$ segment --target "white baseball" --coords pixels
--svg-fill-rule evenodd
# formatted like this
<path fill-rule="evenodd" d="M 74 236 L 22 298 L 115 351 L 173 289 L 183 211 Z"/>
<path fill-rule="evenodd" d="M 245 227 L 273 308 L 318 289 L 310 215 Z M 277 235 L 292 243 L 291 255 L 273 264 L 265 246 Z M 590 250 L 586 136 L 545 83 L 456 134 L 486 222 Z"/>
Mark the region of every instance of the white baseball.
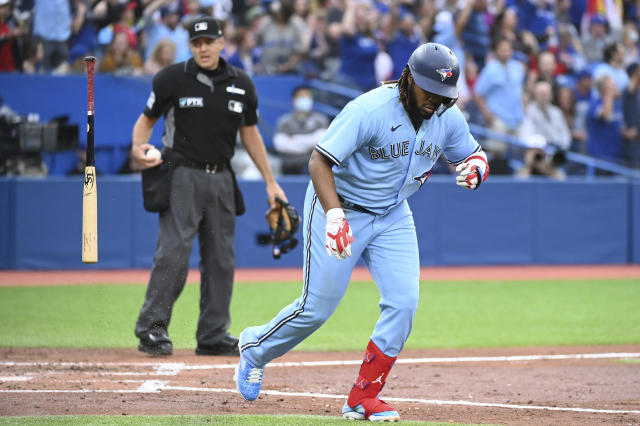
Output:
<path fill-rule="evenodd" d="M 161 156 L 161 152 L 158 149 L 154 148 L 150 148 L 152 149 L 147 150 L 145 154 L 145 158 L 147 159 L 154 160 L 160 159 L 162 155 Z"/>

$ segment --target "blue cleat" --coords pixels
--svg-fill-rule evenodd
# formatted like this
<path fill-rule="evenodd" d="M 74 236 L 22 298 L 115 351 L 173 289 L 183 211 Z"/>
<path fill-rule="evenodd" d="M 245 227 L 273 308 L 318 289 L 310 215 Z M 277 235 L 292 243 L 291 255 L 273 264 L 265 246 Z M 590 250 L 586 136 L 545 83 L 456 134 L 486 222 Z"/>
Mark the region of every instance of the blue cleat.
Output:
<path fill-rule="evenodd" d="M 254 367 L 249 364 L 244 358 L 240 351 L 240 360 L 235 369 L 234 380 L 236 383 L 237 390 L 246 401 L 253 401 L 258 398 L 262 384 L 264 368 Z M 238 344 L 240 347 L 240 342 Z"/>

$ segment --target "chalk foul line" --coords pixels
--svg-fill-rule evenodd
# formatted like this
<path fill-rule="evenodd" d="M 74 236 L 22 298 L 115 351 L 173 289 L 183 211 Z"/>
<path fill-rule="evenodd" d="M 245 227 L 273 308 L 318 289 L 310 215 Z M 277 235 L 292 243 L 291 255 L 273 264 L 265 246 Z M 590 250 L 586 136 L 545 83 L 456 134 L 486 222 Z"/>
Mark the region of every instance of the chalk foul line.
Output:
<path fill-rule="evenodd" d="M 385 397 L 385 401 L 444 406 L 462 406 L 487 407 L 522 410 L 534 410 L 607 414 L 633 414 L 640 415 L 640 410 L 617 410 L 574 407 L 542 406 L 469 401 L 461 400 L 446 400 L 411 398 L 401 398 Z M 163 391 L 176 391 L 222 393 L 229 393 L 234 394 L 238 393 L 236 389 L 177 386 L 168 385 L 168 381 L 150 380 L 145 382 L 135 390 L 94 390 L 90 389 L 78 390 L 0 390 L 0 393 L 159 393 Z M 347 399 L 348 395 L 302 392 L 291 392 L 271 390 L 262 390 L 261 395 L 330 399 L 338 399 L 343 400 Z"/>
<path fill-rule="evenodd" d="M 547 360 L 598 359 L 613 359 L 640 358 L 640 353 L 589 353 L 587 354 L 568 354 L 534 355 L 455 357 L 407 358 L 399 358 L 395 364 L 457 363 L 476 362 L 513 362 Z M 98 367 L 152 367 L 157 375 L 177 375 L 181 370 L 234 369 L 237 364 L 217 364 L 191 365 L 183 363 L 157 362 L 32 362 L 0 361 L 0 366 L 22 366 L 87 368 Z M 340 360 L 336 361 L 313 361 L 291 362 L 276 362 L 267 364 L 267 368 L 294 367 L 304 367 L 360 365 L 363 360 Z M 129 373 L 113 372 L 114 375 L 125 375 Z"/>

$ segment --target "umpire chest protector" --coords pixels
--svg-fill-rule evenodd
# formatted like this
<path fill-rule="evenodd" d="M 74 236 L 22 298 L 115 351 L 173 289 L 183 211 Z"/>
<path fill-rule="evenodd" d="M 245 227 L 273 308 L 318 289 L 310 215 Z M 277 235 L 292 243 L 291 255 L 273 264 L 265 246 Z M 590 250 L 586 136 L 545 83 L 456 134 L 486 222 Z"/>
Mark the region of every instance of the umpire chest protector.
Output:
<path fill-rule="evenodd" d="M 153 82 L 153 90 L 144 113 L 151 117 L 165 116 L 165 131 L 162 143 L 194 161 L 224 164 L 233 156 L 238 127 L 257 124 L 257 97 L 254 85 L 246 73 L 228 64 L 221 57 L 218 68 L 211 72 L 201 70 L 192 58 L 185 62 L 172 65 L 165 68 L 156 75 Z"/>

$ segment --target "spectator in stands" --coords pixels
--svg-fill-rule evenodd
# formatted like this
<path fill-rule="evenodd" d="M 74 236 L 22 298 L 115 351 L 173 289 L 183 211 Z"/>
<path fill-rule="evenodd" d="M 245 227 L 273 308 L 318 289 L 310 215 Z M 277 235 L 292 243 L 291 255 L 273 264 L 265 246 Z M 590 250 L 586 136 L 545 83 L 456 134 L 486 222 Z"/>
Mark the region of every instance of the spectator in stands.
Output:
<path fill-rule="evenodd" d="M 621 41 L 624 53 L 625 65 L 627 66 L 640 60 L 640 53 L 639 38 L 638 34 L 639 28 L 633 23 L 629 22 L 624 25 Z"/>
<path fill-rule="evenodd" d="M 420 33 L 416 21 L 415 16 L 400 6 L 399 0 L 393 0 L 390 12 L 390 29 L 386 43 L 386 51 L 391 57 L 393 66 L 392 76 L 387 80 L 392 80 L 399 79 L 408 60 L 408 59 L 416 48 L 425 41 L 423 36 Z M 453 48 L 450 44 L 446 44 L 448 47 Z M 454 51 L 455 54 L 459 54 L 459 51 Z M 451 16 L 449 12 L 447 11 L 442 13 L 447 13 Z"/>
<path fill-rule="evenodd" d="M 625 135 L 625 152 L 628 163 L 631 167 L 640 168 L 640 64 L 636 62 L 631 64 L 626 68 L 629 76 L 629 83 L 623 93 L 623 97 L 622 101 L 625 127 L 628 129 Z"/>
<path fill-rule="evenodd" d="M 143 64 L 140 55 L 130 47 L 128 37 L 125 32 L 119 31 L 114 33 L 112 41 L 108 49 L 106 54 L 99 65 L 98 72 L 112 73 L 120 75 L 138 75 L 143 73 Z"/>
<path fill-rule="evenodd" d="M 566 25 L 561 25 L 558 30 L 558 45 L 555 51 L 556 58 L 559 66 L 558 72 L 565 74 L 567 73 L 572 74 L 585 67 L 586 63 L 578 34 L 572 24 L 568 24 Z"/>
<path fill-rule="evenodd" d="M 43 69 L 42 65 L 42 61 L 44 57 L 44 54 L 42 42 L 38 39 L 32 38 L 25 44 L 24 55 L 24 59 L 22 65 L 22 69 L 25 74 L 34 74 L 42 72 Z"/>
<path fill-rule="evenodd" d="M 506 133 L 515 136 L 523 118 L 523 89 L 525 81 L 525 70 L 521 63 L 512 58 L 513 49 L 510 42 L 506 39 L 498 39 L 494 47 L 494 58 L 482 69 L 474 86 L 475 102 L 489 127 L 496 132 Z M 505 159 L 508 146 L 505 142 L 489 139 L 483 144 L 484 150 L 490 154 L 492 173 L 508 173 Z"/>
<path fill-rule="evenodd" d="M 556 21 L 554 11 L 554 2 L 546 0 L 523 0 L 518 3 L 518 31 L 528 31 L 536 38 L 541 50 L 545 50 L 557 44 Z"/>
<path fill-rule="evenodd" d="M 45 71 L 66 72 L 68 68 L 68 62 L 69 54 L 68 41 L 71 35 L 71 8 L 68 0 L 35 0 L 34 11 L 33 35 L 41 41 L 43 49 L 43 54 L 42 65 Z"/>
<path fill-rule="evenodd" d="M 588 29 L 587 31 L 582 33 L 582 43 L 585 57 L 588 63 L 597 63 L 603 60 L 603 51 L 606 46 L 616 42 L 615 36 L 610 34 L 606 18 L 600 14 L 594 14 L 590 19 Z"/>
<path fill-rule="evenodd" d="M 150 58 L 148 58 L 144 65 L 144 74 L 154 75 L 159 71 L 166 66 L 174 63 L 175 59 L 176 47 L 174 42 L 169 39 L 165 39 L 158 42 L 152 53 Z"/>
<path fill-rule="evenodd" d="M 177 3 L 173 0 L 152 0 L 144 10 L 145 30 L 147 37 L 144 57 L 148 59 L 159 41 L 167 38 L 171 39 L 176 45 L 176 56 L 175 61 L 180 62 L 188 60 L 191 56 L 189 49 L 187 30 L 180 23 L 180 15 Z M 154 15 L 159 10 L 160 16 L 160 20 L 155 20 Z"/>
<path fill-rule="evenodd" d="M 527 55 L 527 48 L 524 43 L 521 36 L 522 32 L 518 32 L 518 12 L 516 6 L 504 7 L 501 12 L 497 15 L 490 29 L 490 37 L 492 45 L 500 38 L 504 38 L 510 41 L 514 51 L 514 57 L 517 59 L 525 59 Z M 529 37 L 534 38 L 530 33 L 527 33 Z"/>
<path fill-rule="evenodd" d="M 98 46 L 95 28 L 91 16 L 88 0 L 73 0 L 72 5 L 72 34 L 69 43 L 69 58 L 70 68 L 72 72 L 84 72 L 85 66 L 83 58 L 88 55 L 96 56 Z"/>
<path fill-rule="evenodd" d="M 188 0 L 186 4 L 186 12 L 182 15 L 181 19 L 181 23 L 184 25 L 188 25 L 192 20 L 204 15 L 212 16 L 213 8 L 213 2 L 205 0 Z"/>
<path fill-rule="evenodd" d="M 623 114 L 620 99 L 620 92 L 614 80 L 608 74 L 603 74 L 595 83 L 598 95 L 592 98 L 589 108 L 587 118 L 588 137 L 587 144 L 587 154 L 603 159 L 616 162 L 620 161 L 622 144 L 622 134 Z"/>
<path fill-rule="evenodd" d="M 375 37 L 379 12 L 368 3 L 355 0 L 345 0 L 346 7 L 342 22 L 340 40 L 341 70 L 338 78 L 341 83 L 364 91 L 369 90 L 377 86 L 375 67 L 375 60 L 380 50 Z"/>
<path fill-rule="evenodd" d="M 527 78 L 527 90 L 529 93 L 533 93 L 535 84 L 541 80 L 548 82 L 551 86 L 553 91 L 554 97 L 557 91 L 558 84 L 556 78 L 557 63 L 555 55 L 549 51 L 541 51 L 537 58 L 537 65 L 535 69 L 531 69 Z"/>
<path fill-rule="evenodd" d="M 293 111 L 285 115 L 278 120 L 277 127 L 273 139 L 274 146 L 282 161 L 281 166 L 282 174 L 299 174 L 308 173 L 307 167 L 311 152 L 324 134 L 329 124 L 328 118 L 323 114 L 313 111 L 313 95 L 309 86 L 297 86 L 292 93 Z"/>
<path fill-rule="evenodd" d="M 560 108 L 552 104 L 552 87 L 550 83 L 544 80 L 539 80 L 534 87 L 534 100 L 528 104 L 526 110 L 522 124 L 519 130 L 519 137 L 526 145 L 524 156 L 524 165 L 518 172 L 518 176 L 527 177 L 533 175 L 543 175 L 557 179 L 565 178 L 564 172 L 558 167 L 564 162 L 564 152 L 569 149 L 571 141 L 570 131 Z"/>
<path fill-rule="evenodd" d="M 304 67 L 304 75 L 309 78 L 317 78 L 330 79 L 338 69 L 335 66 L 332 71 L 328 69 L 329 65 L 328 60 L 332 52 L 334 57 L 338 57 L 339 53 L 337 50 L 333 52 L 331 51 L 338 45 L 330 40 L 328 29 L 327 14 L 323 9 L 314 13 L 309 13 L 307 17 L 306 26 L 303 42 L 303 51 L 306 52 L 306 59 Z"/>
<path fill-rule="evenodd" d="M 270 14 L 262 20 L 256 31 L 256 45 L 261 49 L 260 72 L 268 75 L 280 74 L 299 73 L 301 61 L 303 54 L 303 40 L 306 25 L 299 16 L 294 15 L 294 0 L 273 0 L 270 4 Z"/>
<path fill-rule="evenodd" d="M 613 80 L 615 82 L 619 92 L 622 93 L 626 87 L 629 81 L 629 77 L 624 67 L 625 60 L 623 48 L 621 44 L 616 42 L 606 46 L 603 52 L 603 56 L 604 62 L 596 66 L 593 71 L 593 77 L 596 81 L 603 75 L 609 75 Z"/>
<path fill-rule="evenodd" d="M 22 56 L 19 51 L 20 45 L 15 41 L 24 35 L 24 29 L 16 25 L 12 17 L 12 6 L 10 0 L 0 0 L 0 72 L 10 72 L 22 70 Z"/>
<path fill-rule="evenodd" d="M 456 24 L 456 36 L 461 40 L 464 50 L 471 55 L 481 70 L 484 66 L 490 46 L 490 27 L 487 21 L 487 0 L 467 0 L 463 7 L 456 16 L 455 20 Z"/>
<path fill-rule="evenodd" d="M 577 151 L 581 151 L 574 148 L 580 142 L 577 142 L 577 138 L 582 137 L 582 141 L 581 145 L 583 146 L 586 139 L 586 132 L 575 132 L 574 129 L 576 122 L 576 105 L 574 93 L 571 87 L 563 85 L 558 88 L 554 103 L 560 109 L 571 134 L 571 145 L 568 150 Z"/>
<path fill-rule="evenodd" d="M 139 42 L 136 29 L 135 15 L 136 1 L 129 1 L 121 11 L 119 19 L 113 26 L 113 33 L 120 31 L 126 33 L 129 45 L 133 49 L 137 49 Z"/>
<path fill-rule="evenodd" d="M 249 76 L 253 76 L 258 59 L 254 52 L 255 44 L 255 38 L 252 32 L 247 27 L 239 27 L 231 37 L 231 42 L 236 48 L 234 52 L 227 59 L 228 63 L 244 70 Z"/>
<path fill-rule="evenodd" d="M 593 81 L 591 74 L 588 70 L 584 69 L 579 72 L 577 76 L 574 92 L 575 105 L 574 110 L 574 119 L 572 129 L 572 133 L 573 141 L 572 150 L 577 152 L 584 153 L 587 151 L 586 144 L 588 135 L 587 122 L 587 118 L 591 100 Z"/>

